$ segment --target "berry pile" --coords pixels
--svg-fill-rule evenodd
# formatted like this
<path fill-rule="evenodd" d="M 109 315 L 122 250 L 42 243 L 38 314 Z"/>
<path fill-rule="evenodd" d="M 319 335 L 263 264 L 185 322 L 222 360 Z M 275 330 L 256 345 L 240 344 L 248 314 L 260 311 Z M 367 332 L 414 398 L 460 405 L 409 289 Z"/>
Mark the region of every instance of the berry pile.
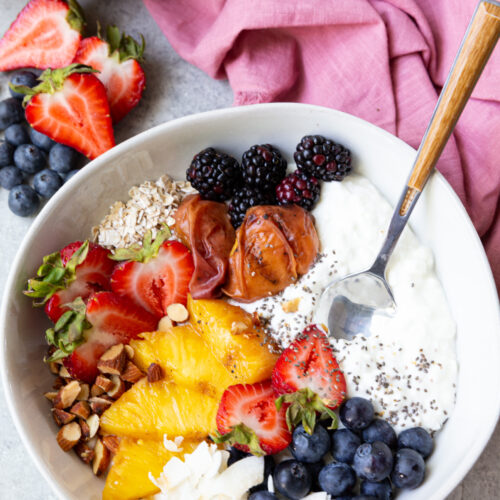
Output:
<path fill-rule="evenodd" d="M 55 142 L 47 136 L 36 131 L 25 122 L 25 114 L 21 103 L 24 96 L 10 89 L 11 97 L 0 102 L 0 130 L 4 130 L 4 140 L 0 141 L 0 186 L 10 191 L 8 201 L 9 208 L 16 215 L 26 217 L 35 213 L 40 203 L 40 198 L 50 198 L 61 187 L 64 182 L 73 176 L 81 165 L 81 155 L 72 148 Z M 29 71 L 20 71 L 12 76 L 11 83 L 17 85 L 33 86 L 37 83 L 35 74 Z"/>
<path fill-rule="evenodd" d="M 294 156 L 298 170 L 286 176 L 287 163 L 278 149 L 270 144 L 254 145 L 243 153 L 241 164 L 233 157 L 209 147 L 195 155 L 186 173 L 186 178 L 200 193 L 202 198 L 221 202 L 231 200 L 228 209 L 232 224 L 236 229 L 240 226 L 248 209 L 257 205 L 270 204 L 288 205 L 296 204 L 309 211 L 313 209 L 320 196 L 320 179 L 326 181 L 341 181 L 351 171 L 351 158 L 349 150 L 329 139 L 317 136 L 305 136 L 297 146 Z"/>
<path fill-rule="evenodd" d="M 344 402 L 340 409 L 340 420 L 346 428 L 335 430 L 327 430 L 322 424 L 316 425 L 313 434 L 308 434 L 301 424 L 294 429 L 289 450 L 293 458 L 284 460 L 276 464 L 267 457 L 264 482 L 251 490 L 250 500 L 269 500 L 278 499 L 275 493 L 268 490 L 268 476 L 272 475 L 274 490 L 287 498 L 300 499 L 312 491 L 323 491 L 337 499 L 355 499 L 389 500 L 394 498 L 395 489 L 414 489 L 423 482 L 425 475 L 425 460 L 433 451 L 433 440 L 427 431 L 418 427 L 405 430 L 397 437 L 393 428 L 386 421 L 375 418 L 373 406 L 370 401 L 359 397 L 354 397 Z M 246 455 L 237 450 L 230 450 L 232 461 L 236 461 Z"/>

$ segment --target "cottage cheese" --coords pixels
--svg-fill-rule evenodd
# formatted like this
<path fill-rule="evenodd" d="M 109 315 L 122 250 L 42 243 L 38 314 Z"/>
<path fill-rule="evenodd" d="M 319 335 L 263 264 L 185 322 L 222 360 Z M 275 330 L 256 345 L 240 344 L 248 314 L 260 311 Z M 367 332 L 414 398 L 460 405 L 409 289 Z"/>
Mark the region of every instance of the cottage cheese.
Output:
<path fill-rule="evenodd" d="M 433 258 L 429 249 L 421 245 L 408 227 L 401 238 L 388 266 L 387 277 L 393 291 L 397 305 L 396 315 L 392 318 L 379 318 L 372 326 L 373 335 L 369 338 L 358 337 L 353 341 L 332 340 L 340 366 L 346 376 L 348 395 L 365 397 L 372 400 L 379 415 L 392 423 L 397 431 L 407 427 L 422 426 L 431 431 L 440 429 L 454 407 L 457 366 L 455 347 L 455 325 L 450 313 L 443 290 L 434 271 Z M 324 288 L 335 278 L 366 269 L 371 265 L 382 244 L 393 210 L 368 179 L 352 174 L 341 183 L 333 182 L 322 184 L 321 198 L 313 212 L 321 244 L 321 254 L 313 268 L 295 284 L 290 286 L 280 295 L 241 305 L 249 311 L 257 311 L 266 321 L 270 334 L 281 347 L 286 347 L 304 327 L 312 321 L 317 302 Z"/>

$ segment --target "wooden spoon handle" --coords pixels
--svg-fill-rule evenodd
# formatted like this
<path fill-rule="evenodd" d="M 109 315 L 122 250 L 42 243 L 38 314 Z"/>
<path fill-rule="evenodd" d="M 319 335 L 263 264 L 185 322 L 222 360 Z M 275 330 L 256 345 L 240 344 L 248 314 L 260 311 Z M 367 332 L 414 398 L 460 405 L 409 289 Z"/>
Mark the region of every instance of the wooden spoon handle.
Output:
<path fill-rule="evenodd" d="M 422 140 L 407 186 L 407 203 L 402 203 L 401 212 L 405 213 L 415 195 L 422 190 L 474 88 L 484 67 L 500 36 L 500 2 L 493 0 L 483 0 L 478 5 L 463 40 L 449 75 L 441 93 L 429 125 Z"/>

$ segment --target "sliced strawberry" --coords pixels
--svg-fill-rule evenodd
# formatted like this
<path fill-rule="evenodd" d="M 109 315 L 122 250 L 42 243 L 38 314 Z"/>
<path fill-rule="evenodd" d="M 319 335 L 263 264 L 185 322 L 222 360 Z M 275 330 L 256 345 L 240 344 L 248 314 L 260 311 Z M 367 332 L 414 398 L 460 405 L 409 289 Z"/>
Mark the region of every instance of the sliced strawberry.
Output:
<path fill-rule="evenodd" d="M 42 82 L 32 89 L 20 86 L 12 88 L 18 92 L 26 94 L 26 119 L 34 129 L 48 136 L 57 142 L 67 145 L 79 151 L 91 159 L 95 158 L 113 147 L 115 143 L 110 115 L 110 111 L 105 88 L 98 78 L 93 74 L 94 70 L 86 66 L 73 64 L 65 68 L 54 70 L 46 70 L 38 79 Z"/>
<path fill-rule="evenodd" d="M 326 333 L 318 325 L 309 325 L 279 357 L 272 374 L 272 382 L 275 393 L 280 395 L 308 389 L 316 393 L 327 408 L 334 409 L 341 404 L 346 394 L 346 384 L 344 376 L 335 358 Z"/>
<path fill-rule="evenodd" d="M 71 354 L 63 359 L 64 364 L 72 376 L 87 383 L 92 383 L 98 374 L 97 363 L 102 354 L 110 347 L 118 343 L 128 344 L 133 339 L 137 338 L 141 333 L 155 330 L 157 326 L 157 319 L 152 315 L 126 298 L 118 296 L 111 292 L 98 292 L 89 298 L 86 308 L 86 319 L 93 327 L 82 332 L 84 341 Z"/>
<path fill-rule="evenodd" d="M 22 10 L 0 41 L 0 71 L 6 71 L 18 68 L 32 67 L 41 69 L 62 67 L 71 63 L 77 51 L 81 38 L 81 32 L 84 25 L 83 12 L 75 0 L 71 0 L 67 3 L 61 0 L 31 0 Z"/>
<path fill-rule="evenodd" d="M 105 86 L 110 106 L 112 119 L 115 123 L 122 119 L 130 110 L 136 106 L 141 98 L 145 85 L 145 74 L 138 61 L 142 59 L 144 48 L 144 39 L 141 47 L 132 37 L 121 34 L 115 26 L 109 26 L 107 32 L 108 42 L 98 37 L 86 38 L 82 40 L 75 58 L 74 62 L 85 64 L 99 71 L 97 76 Z"/>
<path fill-rule="evenodd" d="M 231 386 L 226 389 L 222 396 L 216 418 L 216 422 L 219 436 L 212 439 L 217 442 L 226 442 L 244 451 L 256 454 L 274 454 L 286 448 L 291 443 L 291 434 L 287 426 L 284 407 L 277 411 L 275 404 L 275 397 L 270 379 L 261 383 L 249 384 L 240 384 Z"/>
<path fill-rule="evenodd" d="M 115 293 L 128 297 L 142 307 L 158 317 L 166 315 L 167 306 L 174 303 L 186 304 L 190 280 L 194 270 L 192 255 L 186 246 L 177 241 L 165 241 L 160 245 L 155 258 L 150 252 L 145 260 L 141 254 L 137 256 L 138 261 L 127 261 L 116 266 L 111 277 L 111 288 Z M 113 258 L 119 258 L 118 251 Z"/>

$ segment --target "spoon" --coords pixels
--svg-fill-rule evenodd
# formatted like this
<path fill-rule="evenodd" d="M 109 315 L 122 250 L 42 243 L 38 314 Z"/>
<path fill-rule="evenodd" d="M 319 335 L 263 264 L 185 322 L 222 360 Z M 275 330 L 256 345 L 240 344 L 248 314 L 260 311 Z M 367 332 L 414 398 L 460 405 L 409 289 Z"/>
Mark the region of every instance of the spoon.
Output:
<path fill-rule="evenodd" d="M 407 183 L 393 214 L 384 243 L 372 266 L 366 271 L 350 275 L 329 285 L 321 296 L 316 314 L 316 321 L 327 324 L 330 336 L 339 339 L 351 340 L 357 335 L 369 336 L 373 317 L 377 315 L 392 316 L 396 311 L 396 302 L 385 275 L 387 264 L 412 211 L 481 73 L 500 35 L 500 2 L 493 0 L 484 0 L 479 2 L 465 35 L 418 151 Z"/>

